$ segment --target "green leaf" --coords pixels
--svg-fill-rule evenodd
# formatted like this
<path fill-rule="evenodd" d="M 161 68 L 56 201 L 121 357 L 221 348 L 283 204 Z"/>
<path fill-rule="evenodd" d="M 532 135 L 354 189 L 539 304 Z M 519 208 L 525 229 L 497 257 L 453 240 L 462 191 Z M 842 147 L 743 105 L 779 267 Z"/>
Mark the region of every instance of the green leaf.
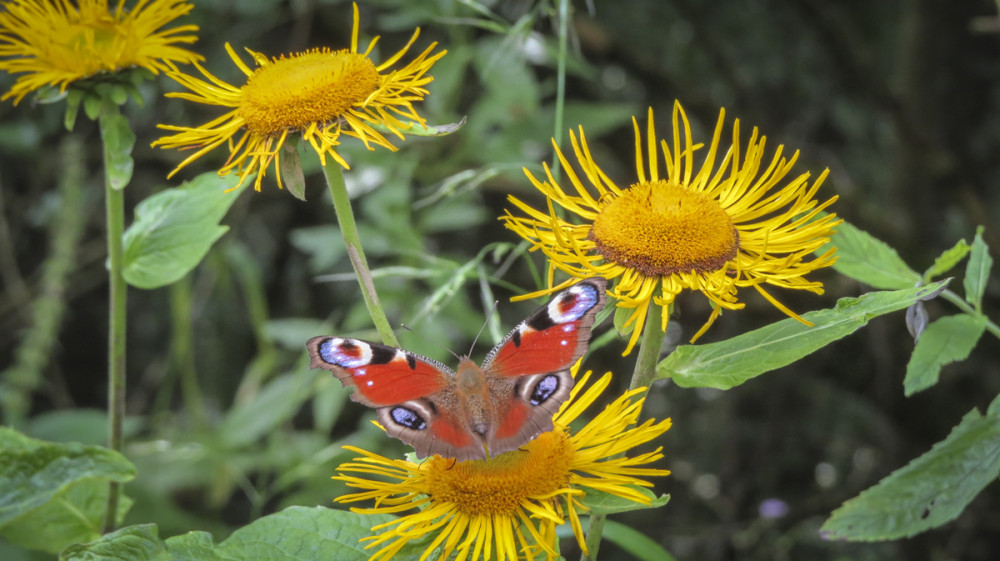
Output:
<path fill-rule="evenodd" d="M 668 503 L 671 496 L 665 494 L 658 497 L 649 489 L 635 486 L 628 486 L 633 490 L 643 495 L 649 500 L 649 504 L 645 504 L 611 493 L 596 490 L 588 489 L 582 502 L 593 514 L 609 514 L 660 507 Z"/>
<path fill-rule="evenodd" d="M 41 506 L 3 526 L 0 533 L 10 541 L 24 547 L 56 554 L 69 544 L 92 541 L 100 536 L 104 520 L 109 490 L 108 481 L 101 479 L 87 479 L 74 484 Z M 133 503 L 130 498 L 122 496 L 119 501 L 116 520 L 121 521 Z"/>
<path fill-rule="evenodd" d="M 833 309 L 814 311 L 802 315 L 803 319 L 813 323 L 812 327 L 790 318 L 721 342 L 703 345 L 681 345 L 657 366 L 657 378 L 671 378 L 681 387 L 708 387 L 727 389 L 737 386 L 756 376 L 791 363 L 863 327 L 872 318 L 905 308 L 917 301 L 932 298 L 942 291 L 951 279 L 946 279 L 930 285 L 895 291 L 871 292 L 856 298 L 842 298 Z"/>
<path fill-rule="evenodd" d="M 909 361 L 904 382 L 905 395 L 909 396 L 937 383 L 940 371 L 943 366 L 950 363 L 964 360 L 975 346 L 985 329 L 986 317 L 963 314 L 939 318 L 933 322 L 924 330 L 917 343 Z"/>
<path fill-rule="evenodd" d="M 129 182 L 132 176 L 134 164 L 131 154 L 136 138 L 130 127 L 127 119 L 116 108 L 113 110 L 103 109 L 99 121 L 104 153 L 104 162 L 106 179 L 114 190 L 122 190 Z"/>
<path fill-rule="evenodd" d="M 935 277 L 939 276 L 948 272 L 963 259 L 970 252 L 971 248 L 964 239 L 960 239 L 953 247 L 946 251 L 936 258 L 934 264 L 924 273 L 923 278 L 925 282 L 929 282 Z"/>
<path fill-rule="evenodd" d="M 199 264 L 210 248 L 229 228 L 218 223 L 245 187 L 248 181 L 236 191 L 228 191 L 238 179 L 234 177 L 221 177 L 209 171 L 177 188 L 164 190 L 137 204 L 134 223 L 124 233 L 125 257 L 124 277 L 128 283 L 139 288 L 150 289 L 161 287 L 177 281 Z"/>
<path fill-rule="evenodd" d="M 109 481 L 124 482 L 135 477 L 135 467 L 119 453 L 99 446 L 85 446 L 77 443 L 55 444 L 30 438 L 8 428 L 0 427 L 0 533 L 12 542 L 55 552 L 75 541 L 94 539 L 98 536 Z"/>
<path fill-rule="evenodd" d="M 352 561 L 367 561 L 373 551 L 364 549 L 359 539 L 372 535 L 371 528 L 375 525 L 392 521 L 393 517 L 386 515 L 366 515 L 320 507 L 311 508 L 294 506 L 272 515 L 261 518 L 238 530 L 220 544 L 214 544 L 211 535 L 206 532 L 192 532 L 165 540 L 172 560 L 226 560 L 309 561 L 323 560 Z M 392 557 L 399 559 L 411 559 L 411 553 L 416 550 L 411 546 Z"/>
<path fill-rule="evenodd" d="M 865 541 L 895 539 L 912 536 L 945 523 L 957 517 L 971 500 L 987 485 L 995 481 L 1000 473 L 1000 416 L 993 405 L 986 417 L 975 410 L 970 411 L 943 441 L 937 443 L 929 451 L 838 508 L 824 524 L 820 530 L 829 540 Z"/>
<path fill-rule="evenodd" d="M 633 558 L 643 561 L 674 561 L 675 557 L 663 548 L 657 541 L 626 525 L 612 520 L 606 520 L 603 533 L 603 537 L 619 546 Z"/>
<path fill-rule="evenodd" d="M 897 252 L 883 242 L 845 221 L 838 226 L 830 242 L 817 250 L 816 254 L 821 255 L 833 245 L 837 248 L 837 260 L 834 267 L 838 272 L 878 289 L 889 290 L 912 287 L 921 280 L 921 276 L 910 268 L 899 256 Z"/>
<path fill-rule="evenodd" d="M 238 448 L 254 442 L 296 414 L 303 403 L 313 395 L 321 378 L 325 380 L 329 374 L 325 371 L 313 371 L 306 369 L 299 371 L 292 375 L 280 377 L 268 383 L 252 400 L 238 405 L 231 410 L 219 428 L 219 436 L 226 447 L 232 449 Z"/>
<path fill-rule="evenodd" d="M 989 276 L 992 263 L 992 259 L 989 254 L 989 249 L 982 237 L 983 227 L 979 225 L 973 242 L 971 254 L 967 266 L 963 285 L 965 292 L 966 301 L 973 305 L 977 311 L 981 311 L 982 299 Z"/>
<path fill-rule="evenodd" d="M 64 116 L 64 125 L 67 130 L 71 132 L 73 131 L 84 93 L 79 90 L 71 88 L 67 90 L 67 107 Z"/>
<path fill-rule="evenodd" d="M 61 552 L 59 557 L 60 561 L 152 561 L 158 559 L 167 559 L 165 545 L 158 535 L 158 530 L 155 524 L 145 524 L 125 527 L 103 536 L 96 540 L 89 543 L 78 543 L 70 546 Z"/>

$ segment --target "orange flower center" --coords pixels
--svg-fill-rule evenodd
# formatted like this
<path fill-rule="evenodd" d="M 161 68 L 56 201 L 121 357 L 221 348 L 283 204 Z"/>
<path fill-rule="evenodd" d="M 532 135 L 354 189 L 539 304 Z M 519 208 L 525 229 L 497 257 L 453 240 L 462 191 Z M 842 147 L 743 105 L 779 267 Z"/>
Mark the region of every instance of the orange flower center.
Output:
<path fill-rule="evenodd" d="M 262 135 L 276 135 L 288 129 L 304 130 L 312 125 L 326 123 L 335 120 L 354 106 L 362 104 L 378 88 L 379 75 L 373 62 L 366 57 L 348 50 L 331 51 L 327 49 L 318 49 L 287 58 L 279 58 L 260 68 L 251 76 L 241 90 L 239 113 L 250 131 Z"/>
<path fill-rule="evenodd" d="M 435 501 L 453 503 L 458 511 L 471 516 L 496 514 L 503 515 L 512 515 L 522 509 L 525 501 L 531 497 L 545 496 L 564 488 L 568 485 L 574 450 L 565 431 L 557 430 L 540 435 L 519 450 L 511 451 L 489 459 L 459 462 L 436 456 L 428 460 L 427 483 L 428 493 Z"/>
<path fill-rule="evenodd" d="M 594 221 L 588 236 L 606 260 L 637 270 L 646 276 L 662 276 L 693 271 L 706 272 L 718 270 L 737 255 L 739 247 L 739 236 L 729 215 L 715 199 L 677 184 L 660 181 L 635 184 L 605 204 Z"/>

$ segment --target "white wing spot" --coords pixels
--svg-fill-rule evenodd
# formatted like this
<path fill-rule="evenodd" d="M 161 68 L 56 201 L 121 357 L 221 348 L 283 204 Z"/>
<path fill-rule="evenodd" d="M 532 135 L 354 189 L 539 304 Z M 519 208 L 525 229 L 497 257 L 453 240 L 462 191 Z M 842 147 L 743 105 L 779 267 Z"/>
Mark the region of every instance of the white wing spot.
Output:
<path fill-rule="evenodd" d="M 367 386 L 371 386 L 373 385 L 373 381 L 372 380 L 368 380 L 366 383 Z"/>

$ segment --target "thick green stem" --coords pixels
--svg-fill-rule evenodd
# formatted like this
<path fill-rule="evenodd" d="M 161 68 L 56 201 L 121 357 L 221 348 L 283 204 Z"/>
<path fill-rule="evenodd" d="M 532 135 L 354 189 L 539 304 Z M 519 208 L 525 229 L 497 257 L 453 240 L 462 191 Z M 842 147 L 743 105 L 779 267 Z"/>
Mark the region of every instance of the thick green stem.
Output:
<path fill-rule="evenodd" d="M 590 516 L 586 538 L 586 542 L 588 553 L 581 556 L 581 561 L 596 561 L 603 532 L 603 529 L 606 518 L 606 514 L 594 514 Z"/>
<path fill-rule="evenodd" d="M 665 336 L 665 331 L 661 330 L 662 308 L 654 303 L 650 303 L 640 342 L 630 388 L 649 387 L 655 378 L 655 370 Z"/>
<path fill-rule="evenodd" d="M 660 325 L 663 311 L 660 306 L 650 303 L 640 340 L 633 374 L 629 389 L 635 389 L 641 387 L 649 388 L 655 377 L 655 370 L 665 334 Z M 606 517 L 606 514 L 592 514 L 586 536 L 587 554 L 581 556 L 581 561 L 596 561 Z"/>
<path fill-rule="evenodd" d="M 109 448 L 120 452 L 123 448 L 123 421 L 125 413 L 126 317 L 126 304 L 127 286 L 123 276 L 124 195 L 122 191 L 113 188 L 106 172 L 106 206 L 107 238 L 109 261 L 109 372 L 108 401 L 109 427 Z M 120 493 L 120 484 L 112 482 L 110 486 L 104 523 L 104 533 L 113 531 L 115 527 Z"/>
<path fill-rule="evenodd" d="M 379 301 L 363 249 L 355 221 L 341 167 L 331 157 L 323 168 L 349 258 L 356 273 L 366 306 L 383 343 L 392 346 L 398 346 L 398 342 Z"/>

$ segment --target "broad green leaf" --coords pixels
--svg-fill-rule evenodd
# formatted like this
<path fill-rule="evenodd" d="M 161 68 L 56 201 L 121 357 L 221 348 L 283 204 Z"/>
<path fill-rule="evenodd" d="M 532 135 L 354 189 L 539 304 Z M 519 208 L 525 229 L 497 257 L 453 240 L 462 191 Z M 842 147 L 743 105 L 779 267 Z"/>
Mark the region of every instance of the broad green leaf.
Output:
<path fill-rule="evenodd" d="M 61 552 L 59 557 L 60 561 L 144 561 L 167 560 L 165 544 L 158 536 L 158 530 L 155 524 L 142 524 L 122 528 L 114 532 L 105 535 L 89 543 L 78 543 L 70 546 Z"/>
<path fill-rule="evenodd" d="M 99 538 L 103 526 L 109 489 L 108 481 L 101 479 L 87 479 L 75 483 L 41 506 L 3 526 L 0 533 L 10 541 L 28 549 L 57 553 L 70 544 L 86 542 Z M 122 496 L 119 501 L 116 520 L 121 521 L 132 505 L 132 499 Z"/>
<path fill-rule="evenodd" d="M 0 526 L 5 524 L 41 506 L 76 482 L 90 479 L 123 482 L 133 479 L 136 472 L 132 464 L 119 453 L 99 446 L 86 446 L 74 443 L 60 444 L 48 443 L 30 438 L 5 427 L 0 427 Z"/>
<path fill-rule="evenodd" d="M 110 481 L 125 482 L 135 477 L 135 470 L 131 463 L 118 453 L 100 446 L 85 446 L 77 443 L 59 444 L 32 439 L 8 428 L 0 427 L 0 533 L 12 542 L 54 553 L 73 542 L 95 539 L 100 533 L 100 523 Z"/>
<path fill-rule="evenodd" d="M 970 252 L 971 248 L 964 239 L 960 239 L 953 247 L 946 251 L 936 258 L 934 264 L 924 273 L 923 278 L 926 283 L 934 278 L 948 272 L 964 258 Z"/>
<path fill-rule="evenodd" d="M 136 138 L 129 125 L 128 119 L 115 108 L 112 110 L 104 109 L 99 120 L 100 130 L 104 153 L 104 163 L 106 179 L 114 190 L 121 190 L 126 187 L 132 176 L 134 164 L 131 154 Z"/>
<path fill-rule="evenodd" d="M 671 497 L 665 494 L 658 497 L 650 490 L 642 487 L 630 486 L 632 490 L 641 494 L 648 500 L 649 505 L 610 493 L 591 489 L 587 490 L 586 496 L 582 499 L 582 503 L 594 514 L 610 514 L 629 511 L 661 507 L 668 503 Z"/>
<path fill-rule="evenodd" d="M 177 281 L 199 264 L 210 248 L 229 228 L 218 224 L 248 182 L 235 191 L 227 191 L 239 180 L 234 176 L 221 177 L 213 172 L 207 172 L 178 188 L 166 189 L 137 204 L 134 223 L 124 233 L 125 257 L 124 277 L 128 283 L 139 288 L 150 289 L 161 287 Z"/>
<path fill-rule="evenodd" d="M 812 327 L 790 318 L 718 343 L 680 346 L 657 366 L 657 378 L 671 378 L 681 387 L 708 387 L 727 389 L 737 386 L 756 376 L 789 364 L 863 327 L 872 318 L 905 308 L 918 301 L 934 297 L 948 284 L 948 279 L 925 286 L 895 291 L 871 292 L 856 298 L 844 298 L 839 300 L 834 308 L 806 313 L 801 317 L 813 323 Z"/>
<path fill-rule="evenodd" d="M 250 401 L 236 406 L 229 413 L 219 428 L 219 435 L 226 448 L 238 448 L 254 442 L 296 414 L 303 403 L 313 395 L 321 378 L 326 379 L 330 374 L 325 371 L 313 371 L 306 369 L 272 380 Z"/>
<path fill-rule="evenodd" d="M 957 517 L 971 500 L 988 484 L 995 482 L 1000 472 L 1000 416 L 995 399 L 986 417 L 975 410 L 970 411 L 944 440 L 934 445 L 930 451 L 917 458 L 837 509 L 820 529 L 826 538 L 833 540 L 867 541 L 895 539 L 912 536 L 945 523 Z"/>
<path fill-rule="evenodd" d="M 971 254 L 968 262 L 963 285 L 965 292 L 966 301 L 973 305 L 977 311 L 981 311 L 981 303 L 992 265 L 992 259 L 989 254 L 989 249 L 982 237 L 983 227 L 979 226 L 977 230 L 972 246 Z"/>
<path fill-rule="evenodd" d="M 234 560 L 301 561 L 332 560 L 343 561 L 367 561 L 374 550 L 365 550 L 359 540 L 372 535 L 371 528 L 375 525 L 392 521 L 393 517 L 386 515 L 366 515 L 320 507 L 311 508 L 294 506 L 272 515 L 261 518 L 238 530 L 221 543 L 215 544 L 208 532 L 194 532 L 170 538 L 166 542 L 171 560 L 228 561 Z M 395 559 L 411 559 L 416 548 L 408 547 L 392 557 Z"/>
<path fill-rule="evenodd" d="M 816 250 L 817 255 L 822 254 L 832 246 L 837 247 L 837 260 L 833 268 L 843 274 L 878 289 L 889 290 L 912 287 L 921 280 L 921 275 L 914 271 L 901 259 L 896 251 L 881 241 L 845 221 L 838 226 L 829 243 Z"/>
<path fill-rule="evenodd" d="M 964 360 L 975 346 L 984 331 L 986 323 L 986 317 L 961 314 L 941 318 L 929 324 L 918 340 L 907 367 L 904 383 L 905 395 L 909 396 L 937 383 L 940 370 L 946 364 Z"/>
<path fill-rule="evenodd" d="M 603 537 L 619 546 L 633 558 L 642 561 L 674 561 L 675 557 L 665 550 L 659 542 L 624 524 L 611 520 L 606 520 L 604 528 Z"/>

